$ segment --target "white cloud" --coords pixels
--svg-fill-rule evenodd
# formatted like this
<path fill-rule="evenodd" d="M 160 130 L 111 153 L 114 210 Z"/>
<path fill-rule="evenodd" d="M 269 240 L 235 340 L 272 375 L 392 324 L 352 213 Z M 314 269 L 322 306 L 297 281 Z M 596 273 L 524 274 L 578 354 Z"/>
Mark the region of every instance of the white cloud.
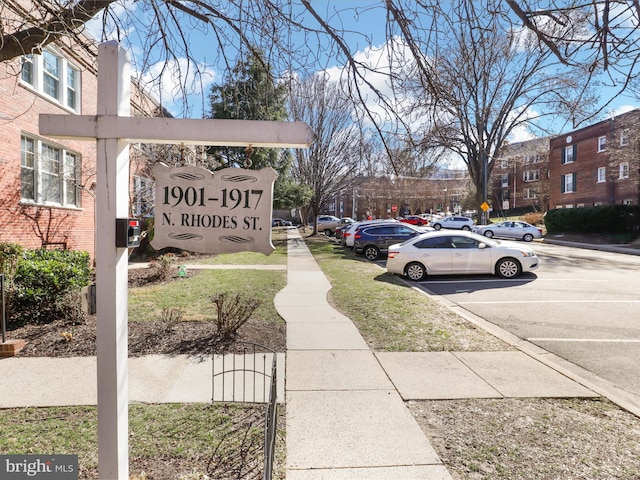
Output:
<path fill-rule="evenodd" d="M 180 58 L 175 61 L 157 62 L 141 75 L 141 81 L 146 90 L 156 97 L 166 109 L 175 114 L 179 111 L 183 112 L 188 108 L 192 108 L 199 103 L 203 104 L 210 87 L 217 78 L 217 72 L 212 68 L 190 62 L 187 58 Z"/>
<path fill-rule="evenodd" d="M 358 70 L 359 74 L 363 79 L 357 79 L 360 94 L 365 108 L 382 123 L 392 120 L 393 116 L 387 111 L 391 108 L 394 112 L 399 113 L 410 110 L 413 100 L 408 96 L 399 100 L 389 81 L 391 69 L 391 57 L 393 57 L 394 74 L 398 75 L 400 70 L 406 69 L 408 71 L 413 62 L 412 56 L 400 38 L 397 37 L 381 45 L 368 47 L 353 54 L 353 61 L 360 66 Z M 348 78 L 349 82 L 354 82 L 352 74 L 345 66 L 335 66 L 324 71 L 331 81 L 342 83 Z M 386 105 L 381 100 L 382 96 L 390 105 Z M 406 65 L 399 66 L 403 58 Z M 409 123 L 415 123 L 410 119 L 404 119 Z"/>
<path fill-rule="evenodd" d="M 130 16 L 135 17 L 137 9 L 135 2 L 127 1 L 110 4 L 109 9 L 110 15 L 104 18 L 104 11 L 102 11 L 84 24 L 91 36 L 100 41 L 105 41 L 124 39 L 136 30 L 131 24 L 126 30 L 122 30 L 123 25 L 120 21 L 117 24 L 113 22 L 113 18 L 124 19 Z M 105 24 L 102 20 L 106 20 Z"/>
<path fill-rule="evenodd" d="M 608 113 L 613 116 L 618 116 L 638 108 L 637 106 L 631 105 L 625 104 L 627 105 L 622 105 L 617 107 Z"/>

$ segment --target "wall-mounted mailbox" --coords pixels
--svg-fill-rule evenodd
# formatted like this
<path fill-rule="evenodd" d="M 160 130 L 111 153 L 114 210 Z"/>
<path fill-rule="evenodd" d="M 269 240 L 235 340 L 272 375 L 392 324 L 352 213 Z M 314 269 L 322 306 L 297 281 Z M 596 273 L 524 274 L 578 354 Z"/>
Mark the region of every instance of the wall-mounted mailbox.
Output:
<path fill-rule="evenodd" d="M 138 247 L 140 243 L 141 228 L 139 219 L 131 218 L 124 219 L 116 219 L 116 248 L 129 248 Z"/>

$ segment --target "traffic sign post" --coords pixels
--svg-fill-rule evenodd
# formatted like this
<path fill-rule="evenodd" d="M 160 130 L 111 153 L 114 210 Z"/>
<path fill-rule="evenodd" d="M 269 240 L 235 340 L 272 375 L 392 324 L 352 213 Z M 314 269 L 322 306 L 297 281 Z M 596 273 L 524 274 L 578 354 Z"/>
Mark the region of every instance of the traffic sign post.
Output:
<path fill-rule="evenodd" d="M 488 224 L 488 215 L 487 213 L 490 208 L 490 206 L 485 200 L 480 206 L 483 212 L 482 217 L 482 224 L 484 225 Z"/>

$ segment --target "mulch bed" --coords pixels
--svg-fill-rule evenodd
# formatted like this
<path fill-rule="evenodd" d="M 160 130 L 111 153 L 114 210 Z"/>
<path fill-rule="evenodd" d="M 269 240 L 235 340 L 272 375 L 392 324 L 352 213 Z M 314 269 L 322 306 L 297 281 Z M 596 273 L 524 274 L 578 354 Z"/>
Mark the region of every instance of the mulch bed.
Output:
<path fill-rule="evenodd" d="M 245 347 L 236 343 L 232 345 L 218 337 L 214 323 L 206 321 L 189 321 L 171 322 L 164 319 L 146 322 L 129 322 L 128 329 L 129 355 L 133 357 L 155 354 L 169 354 L 210 355 L 216 353 L 241 353 Z M 74 323 L 63 319 L 44 324 L 29 324 L 13 327 L 8 324 L 7 339 L 23 339 L 28 343 L 17 355 L 24 357 L 59 357 L 92 356 L 97 354 L 96 335 L 96 316 L 85 316 L 84 321 Z M 284 323 L 280 325 L 265 324 L 258 319 L 250 319 L 240 330 L 234 342 L 244 342 L 262 346 L 255 351 L 269 351 L 284 352 L 286 344 L 286 329 Z M 177 279 L 177 275 L 164 278 L 159 277 L 156 270 L 151 268 L 129 270 L 129 287 L 171 282 Z M 189 270 L 187 276 L 194 276 L 200 272 Z"/>

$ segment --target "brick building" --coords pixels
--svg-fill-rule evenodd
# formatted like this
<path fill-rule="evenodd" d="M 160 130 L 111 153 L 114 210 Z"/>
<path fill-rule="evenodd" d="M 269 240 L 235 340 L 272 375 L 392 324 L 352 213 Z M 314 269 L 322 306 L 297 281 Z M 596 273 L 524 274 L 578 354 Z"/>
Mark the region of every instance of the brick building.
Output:
<path fill-rule="evenodd" d="M 38 51 L 0 64 L 0 213 L 0 242 L 18 243 L 27 248 L 58 248 L 88 251 L 94 257 L 95 204 L 94 199 L 96 154 L 94 142 L 55 139 L 47 138 L 39 134 L 38 120 L 41 113 L 95 115 L 97 91 L 97 51 L 90 38 L 82 37 L 83 49 L 67 37 Z M 139 196 L 137 192 L 148 188 L 150 182 L 144 175 L 144 149 L 132 148 L 132 174 L 133 199 Z M 133 84 L 132 89 L 132 115 L 150 115 L 158 112 L 158 106 Z M 10 2 L 18 5 L 25 2 Z M 3 22 L 12 20 L 4 17 Z M 11 11 L 5 8 L 3 14 Z"/>
<path fill-rule="evenodd" d="M 640 171 L 639 153 L 640 127 L 640 109 L 629 112 L 578 130 L 550 139 L 549 169 L 550 173 L 549 204 L 550 208 L 568 208 L 618 204 L 638 204 L 640 197 L 639 183 Z"/>
<path fill-rule="evenodd" d="M 500 158 L 496 159 L 496 163 L 492 171 L 490 182 L 491 203 L 495 212 L 499 211 L 506 212 L 510 210 L 546 211 L 549 201 L 549 137 L 506 145 L 501 151 Z"/>
<path fill-rule="evenodd" d="M 421 178 L 413 177 L 396 177 L 392 178 L 384 176 L 363 178 L 352 188 L 325 201 L 320 212 L 342 217 L 351 216 L 358 220 L 369 217 L 376 218 L 390 218 L 415 214 L 440 212 L 451 213 L 458 213 L 472 205 L 472 196 L 468 176 L 465 170 L 441 170 L 428 177 Z"/>

